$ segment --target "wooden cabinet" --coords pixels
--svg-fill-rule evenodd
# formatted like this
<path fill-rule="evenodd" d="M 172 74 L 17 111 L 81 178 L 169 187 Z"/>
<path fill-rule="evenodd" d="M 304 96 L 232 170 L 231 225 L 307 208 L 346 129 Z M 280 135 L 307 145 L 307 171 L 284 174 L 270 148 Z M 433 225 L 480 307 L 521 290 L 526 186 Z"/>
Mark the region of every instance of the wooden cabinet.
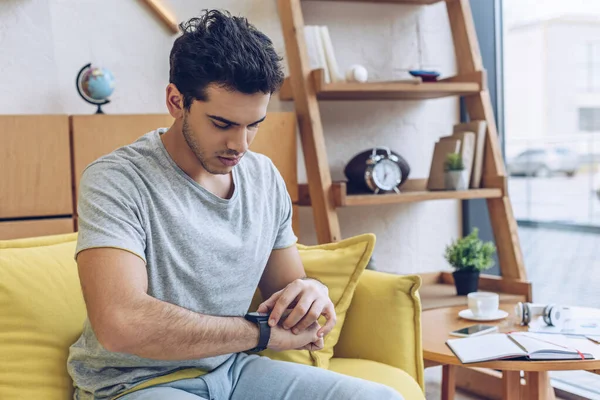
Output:
<path fill-rule="evenodd" d="M 279 171 L 283 178 L 293 203 L 297 204 L 299 200 L 299 188 L 297 174 L 297 149 L 296 118 L 294 113 L 286 112 L 270 113 L 261 125 L 257 134 L 250 148 L 251 150 L 265 155 L 271 159 Z M 297 206 L 294 205 L 292 226 L 296 236 L 299 236 L 299 211 Z"/>
<path fill-rule="evenodd" d="M 90 163 L 120 147 L 130 144 L 146 133 L 161 127 L 170 127 L 174 119 L 168 114 L 141 114 L 137 115 L 106 115 L 52 116 L 46 115 L 0 116 L 0 240 L 72 232 L 77 230 L 76 200 L 81 174 Z M 293 202 L 298 202 L 296 120 L 295 113 L 268 113 L 250 149 L 266 155 L 275 163 L 284 179 Z M 298 235 L 298 219 L 296 206 L 294 209 L 294 230 Z"/>
<path fill-rule="evenodd" d="M 70 117 L 73 148 L 73 168 L 75 189 L 74 194 L 78 195 L 79 181 L 84 170 L 90 163 L 120 147 L 130 144 L 145 134 L 160 127 L 170 127 L 174 119 L 168 114 L 142 114 L 138 115 L 79 115 Z"/>
<path fill-rule="evenodd" d="M 271 159 L 281 174 L 284 180 L 293 203 L 298 201 L 297 157 L 296 117 L 294 113 L 284 112 L 279 113 L 269 113 L 265 121 L 261 124 L 257 134 L 250 148 L 251 150 L 265 155 Z"/>
<path fill-rule="evenodd" d="M 74 196 L 78 193 L 79 180 L 85 168 L 96 159 L 118 148 L 133 142 L 141 136 L 160 127 L 170 127 L 174 119 L 168 114 L 139 115 L 96 115 L 70 116 L 72 138 L 74 183 L 75 187 Z M 251 146 L 251 150 L 268 156 L 279 170 L 287 186 L 292 202 L 296 203 L 298 199 L 296 118 L 294 113 L 284 112 L 271 112 L 261 126 Z M 294 231 L 299 234 L 298 208 L 294 207 Z"/>
<path fill-rule="evenodd" d="M 53 218 L 51 219 L 29 220 L 16 221 L 0 222 L 0 240 L 18 239 L 21 238 L 41 236 L 70 233 L 74 232 L 73 218 Z"/>
<path fill-rule="evenodd" d="M 68 115 L 37 115 L 9 116 L 0 116 L 0 219 L 62 215 L 71 215 L 73 211 L 71 191 L 71 170 Z"/>

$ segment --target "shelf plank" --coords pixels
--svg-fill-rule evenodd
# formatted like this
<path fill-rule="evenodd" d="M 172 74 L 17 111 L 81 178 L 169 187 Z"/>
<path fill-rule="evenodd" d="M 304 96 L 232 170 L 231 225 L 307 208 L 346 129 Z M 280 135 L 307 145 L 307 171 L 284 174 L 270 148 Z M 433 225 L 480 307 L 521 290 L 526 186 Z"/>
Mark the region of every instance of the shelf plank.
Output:
<path fill-rule="evenodd" d="M 356 195 L 347 195 L 346 199 L 345 206 L 351 206 L 372 205 L 387 204 L 408 203 L 435 200 L 439 200 L 454 199 L 458 200 L 477 199 L 501 197 L 502 193 L 499 189 L 469 189 L 471 190 L 457 191 L 405 191 L 399 194 L 370 195 L 366 194 Z"/>
<path fill-rule="evenodd" d="M 466 307 L 468 303 L 467 296 L 457 296 L 451 272 L 443 272 L 439 272 L 420 274 L 422 281 L 422 285 L 419 291 L 423 310 L 464 305 Z M 485 274 L 481 274 L 480 278 L 479 287 L 479 291 L 491 291 L 500 294 L 500 302 L 507 303 L 511 303 L 531 301 L 531 282 L 513 280 Z"/>
<path fill-rule="evenodd" d="M 157 0 L 142 0 L 150 9 L 163 23 L 173 34 L 179 33 L 179 28 L 176 17 L 159 1 Z"/>
<path fill-rule="evenodd" d="M 391 3 L 400 4 L 421 5 L 427 5 L 437 3 L 445 0 L 303 0 L 306 1 L 337 1 L 352 2 L 375 3 Z"/>
<path fill-rule="evenodd" d="M 401 194 L 354 194 L 347 191 L 345 182 L 334 182 L 332 186 L 333 200 L 336 207 L 377 205 L 390 204 L 409 203 L 434 200 L 443 200 L 452 199 L 461 200 L 472 199 L 495 198 L 502 197 L 503 193 L 501 189 L 497 188 L 490 188 L 472 189 L 460 191 L 432 191 L 426 190 L 427 179 L 412 179 L 407 181 L 401 188 Z M 303 206 L 311 206 L 308 184 L 301 184 L 299 187 L 299 198 L 298 205 Z"/>
<path fill-rule="evenodd" d="M 363 83 L 349 82 L 323 83 L 322 70 L 311 70 L 311 75 L 318 100 L 417 100 L 430 99 L 454 96 L 466 96 L 478 94 L 482 86 L 476 82 L 457 82 L 449 80 L 434 82 L 389 81 L 385 82 L 367 82 Z M 293 100 L 293 91 L 289 76 L 284 82 L 279 94 L 281 100 L 286 101 Z"/>

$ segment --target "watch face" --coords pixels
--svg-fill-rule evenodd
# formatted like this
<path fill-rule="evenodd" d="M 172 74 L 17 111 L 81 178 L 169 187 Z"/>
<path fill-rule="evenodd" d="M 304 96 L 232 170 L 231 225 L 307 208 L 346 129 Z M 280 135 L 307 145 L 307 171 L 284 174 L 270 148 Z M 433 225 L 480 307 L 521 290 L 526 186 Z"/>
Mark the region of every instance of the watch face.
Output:
<path fill-rule="evenodd" d="M 399 165 L 392 161 L 388 159 L 384 159 L 379 162 L 374 166 L 373 171 L 373 180 L 376 186 L 381 190 L 387 191 L 391 191 L 400 184 L 402 177 L 402 173 Z"/>
<path fill-rule="evenodd" d="M 254 317 L 268 317 L 269 315 L 269 313 L 262 313 L 252 312 L 247 314 L 250 315 Z"/>
<path fill-rule="evenodd" d="M 247 314 L 254 317 L 268 317 L 269 315 L 269 313 L 250 312 Z"/>
<path fill-rule="evenodd" d="M 250 312 L 246 314 L 246 319 L 252 320 L 255 321 L 265 321 L 269 319 L 270 313 L 262 313 L 254 312 Z"/>

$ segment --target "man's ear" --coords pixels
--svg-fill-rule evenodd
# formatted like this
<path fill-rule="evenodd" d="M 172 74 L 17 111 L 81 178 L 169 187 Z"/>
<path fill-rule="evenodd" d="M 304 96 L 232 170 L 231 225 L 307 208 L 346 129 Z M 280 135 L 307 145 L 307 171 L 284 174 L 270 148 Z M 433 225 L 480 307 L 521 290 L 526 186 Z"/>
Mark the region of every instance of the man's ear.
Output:
<path fill-rule="evenodd" d="M 184 105 L 183 96 L 174 84 L 170 83 L 166 89 L 166 104 L 168 109 L 171 116 L 176 119 L 183 118 L 184 110 Z"/>

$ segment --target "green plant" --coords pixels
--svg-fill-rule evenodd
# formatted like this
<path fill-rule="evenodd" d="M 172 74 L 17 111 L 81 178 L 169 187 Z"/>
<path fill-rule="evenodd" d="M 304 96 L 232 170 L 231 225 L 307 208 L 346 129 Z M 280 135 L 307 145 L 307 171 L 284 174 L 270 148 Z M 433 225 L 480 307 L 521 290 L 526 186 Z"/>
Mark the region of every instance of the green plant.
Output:
<path fill-rule="evenodd" d="M 484 242 L 479 239 L 478 232 L 478 228 L 474 228 L 472 232 L 467 236 L 458 239 L 446 247 L 445 254 L 445 258 L 449 263 L 453 267 L 457 270 L 474 271 L 483 271 L 492 267 L 495 263 L 493 257 L 497 247 L 491 242 Z"/>
<path fill-rule="evenodd" d="M 459 153 L 448 153 L 445 162 L 445 170 L 448 171 L 460 171 L 465 169 L 462 157 Z"/>

